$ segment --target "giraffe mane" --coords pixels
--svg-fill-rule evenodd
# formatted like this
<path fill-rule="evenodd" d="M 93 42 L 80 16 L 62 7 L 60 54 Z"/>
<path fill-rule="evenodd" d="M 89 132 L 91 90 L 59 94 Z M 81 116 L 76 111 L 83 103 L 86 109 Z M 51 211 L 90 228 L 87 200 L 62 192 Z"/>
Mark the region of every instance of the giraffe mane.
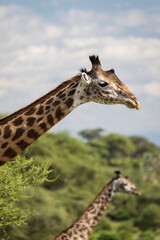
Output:
<path fill-rule="evenodd" d="M 0 125 L 2 125 L 9 121 L 13 119 L 20 114 L 24 113 L 24 112 L 33 107 L 36 105 L 37 105 L 38 102 L 41 103 L 45 100 L 47 95 L 49 97 L 53 95 L 54 95 L 59 91 L 64 88 L 70 83 L 74 82 L 77 78 L 79 76 L 76 76 L 72 78 L 63 82 L 57 87 L 50 91 L 48 93 L 37 99 L 28 105 L 9 115 L 1 119 L 0 120 Z"/>

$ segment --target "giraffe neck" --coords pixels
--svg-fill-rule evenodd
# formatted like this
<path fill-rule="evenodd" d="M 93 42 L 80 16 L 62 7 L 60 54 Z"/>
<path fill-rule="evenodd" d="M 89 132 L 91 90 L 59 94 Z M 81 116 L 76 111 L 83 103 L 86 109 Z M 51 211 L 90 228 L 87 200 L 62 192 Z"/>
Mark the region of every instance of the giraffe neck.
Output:
<path fill-rule="evenodd" d="M 80 75 L 69 80 L 64 82 L 55 89 L 50 92 L 29 105 L 1 120 L 0 121 L 0 165 L 2 165 L 19 154 L 27 147 L 47 131 L 54 125 L 64 118 L 67 115 L 75 108 L 81 104 L 87 101 L 87 96 L 85 96 L 85 88 L 81 86 Z"/>
<path fill-rule="evenodd" d="M 60 234 L 54 239 L 56 240 L 87 240 L 95 227 L 99 221 L 102 215 L 108 206 L 108 205 L 111 201 L 115 193 L 114 183 L 111 181 L 110 183 L 106 185 L 103 189 L 88 207 L 84 212 L 72 225 L 72 226 L 67 229 Z"/>

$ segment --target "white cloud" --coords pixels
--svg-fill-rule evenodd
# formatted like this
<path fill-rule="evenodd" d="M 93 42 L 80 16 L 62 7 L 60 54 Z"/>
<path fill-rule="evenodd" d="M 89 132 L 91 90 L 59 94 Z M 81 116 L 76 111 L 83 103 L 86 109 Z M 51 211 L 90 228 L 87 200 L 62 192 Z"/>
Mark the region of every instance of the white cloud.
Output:
<path fill-rule="evenodd" d="M 148 83 L 144 85 L 144 90 L 145 88 L 146 93 L 152 95 L 154 97 L 160 97 L 160 82 L 152 82 Z"/>
<path fill-rule="evenodd" d="M 50 44 L 60 38 L 62 32 L 61 28 L 53 24 L 50 24 L 43 19 L 41 17 L 34 14 L 25 8 L 14 5 L 10 5 L 5 7 L 0 7 L 0 32 L 1 30 L 0 40 L 2 44 L 0 45 L 0 49 L 2 53 L 7 50 L 9 50 L 13 51 L 18 48 L 25 47 L 26 45 L 35 43 L 37 45 L 46 42 Z"/>
<path fill-rule="evenodd" d="M 94 36 L 95 34 L 98 36 L 103 36 L 107 34 L 112 34 L 116 35 L 124 33 L 129 30 L 130 31 L 135 30 L 137 34 L 142 34 L 151 33 L 160 34 L 159 24 L 160 26 L 160 14 L 150 14 L 141 10 L 136 9 L 121 11 L 123 10 L 115 11 L 104 11 L 100 13 L 95 12 L 91 10 L 89 11 L 85 11 L 74 9 L 69 10 L 71 11 L 65 12 L 61 12 L 59 16 L 60 20 L 64 25 L 68 27 L 70 35 L 75 36 Z"/>
<path fill-rule="evenodd" d="M 6 92 L 4 89 L 2 90 L 0 90 L 0 97 L 4 96 Z"/>
<path fill-rule="evenodd" d="M 120 26 L 120 27 L 124 26 L 122 27 L 134 27 L 142 25 L 145 25 L 146 23 L 146 14 L 143 12 L 139 10 L 132 10 L 128 11 L 123 11 L 117 14 L 117 16 L 115 16 L 114 20 L 116 25 Z"/>
<path fill-rule="evenodd" d="M 15 88 L 24 86 L 24 81 L 26 86 L 26 92 L 30 87 L 30 80 L 37 88 L 37 82 L 42 81 L 44 77 L 46 82 L 41 82 L 40 86 L 47 83 L 50 87 L 50 81 L 52 76 L 60 78 L 67 76 L 74 71 L 71 68 L 75 69 L 88 64 L 88 60 L 86 56 L 93 53 L 99 53 L 108 64 L 117 66 L 122 72 L 131 79 L 135 79 L 135 73 L 130 74 L 130 68 L 134 67 L 139 75 L 139 79 L 145 76 L 148 78 L 151 77 L 156 81 L 160 72 L 159 68 L 160 60 L 160 52 L 156 50 L 160 48 L 160 40 L 155 38 L 129 37 L 123 37 L 107 36 L 106 33 L 100 34 L 103 29 L 99 30 L 98 22 L 102 22 L 109 18 L 109 14 L 100 13 L 96 15 L 97 21 L 94 21 L 95 15 L 94 11 L 81 11 L 72 9 L 64 15 L 61 13 L 60 15 L 64 21 L 61 25 L 52 24 L 47 22 L 39 16 L 24 8 L 14 5 L 0 8 L 0 33 L 1 31 L 0 39 L 1 57 L 0 55 L 1 71 L 1 83 L 4 78 L 11 84 L 15 86 Z M 114 21 L 119 24 L 118 18 L 123 26 L 126 21 L 127 16 L 131 16 L 129 21 L 131 25 L 134 18 L 139 16 L 136 25 L 144 23 L 145 14 L 137 10 L 129 12 L 125 15 L 121 13 L 117 14 Z M 86 59 L 83 65 L 81 59 Z M 122 69 L 128 69 L 126 72 Z"/>
<path fill-rule="evenodd" d="M 160 14 L 153 13 L 155 14 L 148 13 L 138 9 L 134 9 L 130 10 L 120 11 L 114 13 L 114 17 L 112 21 L 112 32 L 118 32 L 128 30 L 136 29 L 136 32 L 146 33 L 160 33 L 159 27 L 160 23 Z"/>
<path fill-rule="evenodd" d="M 144 99 L 146 95 L 151 101 L 152 103 L 154 100 L 157 101 L 157 98 L 160 98 L 160 80 L 159 82 L 155 81 L 150 81 L 152 82 L 137 84 L 139 83 L 134 83 L 128 84 L 129 89 L 132 89 L 132 91 L 137 93 L 139 95 L 144 97 Z"/>

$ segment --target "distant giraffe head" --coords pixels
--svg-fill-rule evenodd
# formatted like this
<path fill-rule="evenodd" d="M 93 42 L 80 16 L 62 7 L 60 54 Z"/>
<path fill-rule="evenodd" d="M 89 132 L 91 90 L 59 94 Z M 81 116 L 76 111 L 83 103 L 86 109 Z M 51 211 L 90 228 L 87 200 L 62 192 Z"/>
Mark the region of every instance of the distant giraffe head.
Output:
<path fill-rule="evenodd" d="M 106 71 L 102 69 L 100 61 L 98 56 L 93 55 L 89 57 L 92 64 L 92 68 L 89 72 L 85 69 L 81 69 L 81 78 L 82 82 L 87 88 L 88 101 L 91 101 L 103 104 L 121 104 L 125 105 L 129 108 L 134 108 L 139 109 L 140 106 L 138 101 L 131 91 L 122 83 L 116 75 L 114 70 L 113 69 Z"/>
<path fill-rule="evenodd" d="M 118 169 L 116 172 L 115 170 L 116 176 L 116 177 L 112 179 L 111 183 L 110 184 L 110 191 L 113 196 L 116 192 L 120 192 L 134 194 L 139 196 L 140 194 L 136 187 L 134 183 L 130 181 L 128 177 L 123 177 Z"/>

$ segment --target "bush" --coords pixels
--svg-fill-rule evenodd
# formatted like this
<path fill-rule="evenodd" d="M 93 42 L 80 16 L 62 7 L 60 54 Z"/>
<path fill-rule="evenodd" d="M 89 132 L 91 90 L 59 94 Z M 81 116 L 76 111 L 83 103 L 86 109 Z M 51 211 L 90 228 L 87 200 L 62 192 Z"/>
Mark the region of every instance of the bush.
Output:
<path fill-rule="evenodd" d="M 97 240 L 119 240 L 119 238 L 117 234 L 111 233 L 109 233 L 104 231 L 98 236 Z"/>
<path fill-rule="evenodd" d="M 153 152 L 157 150 L 157 146 L 154 144 L 148 141 L 149 140 L 145 138 L 140 136 L 131 136 L 130 139 L 136 147 L 136 148 L 133 154 L 133 157 L 139 157 L 143 156 L 144 153 L 149 152 Z"/>
<path fill-rule="evenodd" d="M 156 204 L 151 204 L 147 206 L 144 210 L 142 214 L 143 215 L 139 217 L 135 220 L 134 224 L 142 230 L 154 229 L 153 230 L 159 229 L 160 225 L 160 207 Z"/>
<path fill-rule="evenodd" d="M 23 195 L 25 190 L 29 189 L 33 186 L 42 184 L 43 182 L 47 180 L 47 177 L 50 171 L 48 170 L 49 166 L 47 164 L 40 166 L 33 164 L 33 159 L 26 160 L 24 156 L 17 156 L 16 160 L 10 162 L 6 164 L 0 168 L 0 183 L 1 181 L 0 190 L 0 232 L 1 238 L 4 233 L 5 235 L 5 230 L 8 226 L 13 225 L 20 225 L 26 221 L 28 217 L 31 213 L 29 209 L 24 206 L 22 208 L 21 204 L 18 204 L 22 199 L 28 197 Z"/>
<path fill-rule="evenodd" d="M 130 232 L 126 231 L 122 231 L 115 233 L 110 233 L 105 231 L 101 231 L 101 233 L 97 236 L 99 237 L 95 237 L 94 234 L 91 236 L 90 240 L 123 240 L 121 239 L 126 240 L 133 240 L 132 235 Z"/>
<path fill-rule="evenodd" d="M 118 211 L 110 214 L 109 215 L 109 216 L 112 220 L 121 221 L 130 219 L 130 215 L 128 211 L 126 209 L 122 208 L 118 209 L 120 210 L 116 210 Z"/>
<path fill-rule="evenodd" d="M 154 234 L 150 232 L 146 231 L 148 232 L 142 232 L 139 237 L 138 240 L 154 240 L 155 238 L 154 239 Z"/>

